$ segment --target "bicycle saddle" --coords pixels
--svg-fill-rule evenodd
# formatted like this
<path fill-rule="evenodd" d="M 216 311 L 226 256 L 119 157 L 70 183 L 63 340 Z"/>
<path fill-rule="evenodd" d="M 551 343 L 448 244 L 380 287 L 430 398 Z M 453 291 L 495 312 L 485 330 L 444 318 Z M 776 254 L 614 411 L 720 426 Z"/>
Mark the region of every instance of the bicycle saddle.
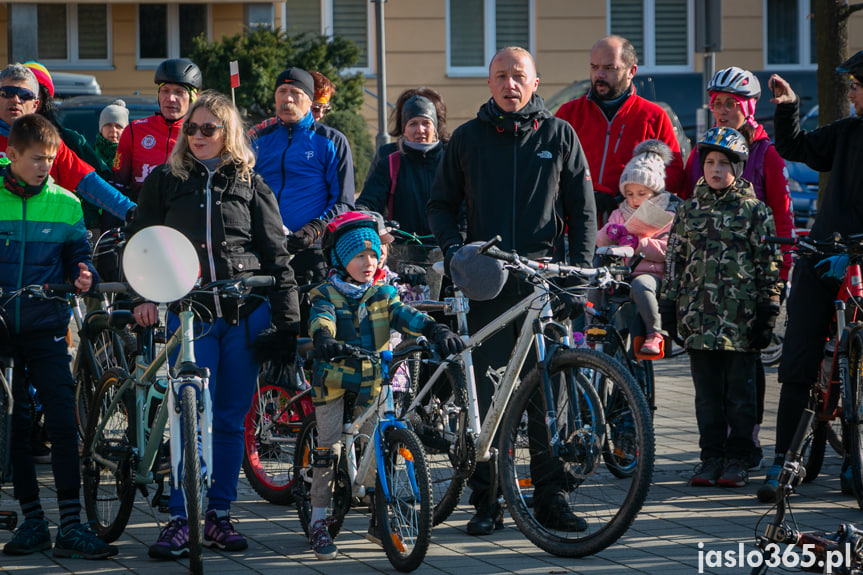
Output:
<path fill-rule="evenodd" d="M 627 258 L 634 256 L 634 249 L 630 246 L 603 246 L 596 249 L 596 255 L 606 255 Z"/>

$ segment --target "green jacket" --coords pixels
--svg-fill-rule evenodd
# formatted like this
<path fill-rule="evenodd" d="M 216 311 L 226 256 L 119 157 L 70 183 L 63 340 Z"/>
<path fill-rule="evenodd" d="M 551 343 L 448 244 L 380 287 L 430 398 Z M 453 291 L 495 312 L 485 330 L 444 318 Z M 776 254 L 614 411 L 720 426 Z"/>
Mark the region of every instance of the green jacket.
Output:
<path fill-rule="evenodd" d="M 389 348 L 391 328 L 412 337 L 418 337 L 427 325 L 434 321 L 431 317 L 403 304 L 400 300 L 394 286 L 386 284 L 376 284 L 370 287 L 359 300 L 350 300 L 340 293 L 331 283 L 327 282 L 311 292 L 311 309 L 309 321 L 309 331 L 312 338 L 320 329 L 327 329 L 339 342 L 381 352 Z M 319 360 L 315 362 L 312 384 L 315 405 L 330 403 L 348 391 L 358 392 L 357 406 L 367 403 L 380 393 L 382 380 L 380 364 L 350 359 L 331 362 Z"/>
<path fill-rule="evenodd" d="M 750 346 L 751 326 L 755 317 L 757 304 L 779 294 L 778 282 L 781 257 L 779 249 L 773 244 L 761 243 L 762 235 L 775 235 L 772 215 L 769 208 L 755 197 L 751 184 L 741 178 L 727 189 L 717 192 L 708 187 L 702 178 L 698 183 L 693 196 L 678 208 L 668 241 L 666 256 L 666 273 L 662 291 L 662 298 L 676 302 L 678 330 L 688 350 L 704 350 L 757 351 Z"/>

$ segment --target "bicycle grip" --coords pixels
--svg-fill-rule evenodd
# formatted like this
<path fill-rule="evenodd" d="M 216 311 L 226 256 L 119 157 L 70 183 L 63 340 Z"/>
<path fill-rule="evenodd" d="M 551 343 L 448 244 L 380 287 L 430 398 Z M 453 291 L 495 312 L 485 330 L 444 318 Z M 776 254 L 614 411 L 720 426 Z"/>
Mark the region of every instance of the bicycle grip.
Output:
<path fill-rule="evenodd" d="M 128 283 L 120 282 L 101 282 L 90 289 L 97 293 L 128 293 L 129 289 Z"/>
<path fill-rule="evenodd" d="M 494 237 L 480 246 L 477 250 L 479 254 L 486 254 L 486 252 L 501 241 L 502 241 L 501 235 L 495 235 Z"/>
<path fill-rule="evenodd" d="M 244 279 L 242 283 L 245 287 L 254 288 L 270 287 L 275 285 L 276 281 L 274 277 L 269 275 L 265 276 L 252 276 Z"/>
<path fill-rule="evenodd" d="M 786 459 L 789 461 L 799 461 L 804 443 L 807 437 L 815 415 L 813 410 L 808 408 L 803 411 L 802 418 L 799 423 L 794 436 L 788 450 L 788 455 Z"/>
<path fill-rule="evenodd" d="M 762 236 L 761 243 L 766 243 L 788 245 L 796 245 L 796 239 L 794 238 L 773 236 Z"/>
<path fill-rule="evenodd" d="M 42 286 L 46 291 L 55 293 L 56 294 L 66 294 L 78 292 L 78 288 L 74 285 L 65 283 L 53 284 L 49 283 Z"/>

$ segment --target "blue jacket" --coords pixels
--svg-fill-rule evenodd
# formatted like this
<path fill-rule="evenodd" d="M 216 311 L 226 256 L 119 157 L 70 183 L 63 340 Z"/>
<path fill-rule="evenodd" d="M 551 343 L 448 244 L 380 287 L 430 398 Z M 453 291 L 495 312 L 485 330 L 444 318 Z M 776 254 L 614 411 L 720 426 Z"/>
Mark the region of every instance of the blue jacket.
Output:
<path fill-rule="evenodd" d="M 83 261 L 88 267 L 96 280 L 97 276 L 92 265 L 80 201 L 70 192 L 54 184 L 50 176 L 39 193 L 26 199 L 14 194 L 4 186 L 5 166 L 0 169 L 0 287 L 3 291 L 0 307 L 7 318 L 9 327 L 14 334 L 41 332 L 65 333 L 70 315 L 69 307 L 64 301 L 33 299 L 21 296 L 8 301 L 8 294 L 27 285 L 53 283 L 70 283 L 77 279 L 79 272 L 78 263 Z"/>
<path fill-rule="evenodd" d="M 276 118 L 271 118 L 252 128 L 249 132 L 257 157 L 255 169 L 275 193 L 284 225 L 291 231 L 296 231 L 315 218 L 329 219 L 338 214 L 353 209 L 355 193 L 352 156 L 346 137 L 340 132 L 328 126 L 314 122 L 313 116 L 309 113 L 296 124 L 287 124 Z"/>

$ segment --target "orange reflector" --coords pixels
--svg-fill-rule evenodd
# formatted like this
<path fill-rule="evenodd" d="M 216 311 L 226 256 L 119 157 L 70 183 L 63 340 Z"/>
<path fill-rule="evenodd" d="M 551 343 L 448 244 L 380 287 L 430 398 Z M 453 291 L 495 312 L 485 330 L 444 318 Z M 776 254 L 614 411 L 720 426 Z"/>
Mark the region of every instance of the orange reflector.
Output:
<path fill-rule="evenodd" d="M 413 461 L 413 458 L 414 459 L 412 454 L 408 449 L 404 448 L 399 448 L 399 453 L 402 457 L 404 459 L 407 461 Z"/>
<path fill-rule="evenodd" d="M 405 553 L 405 547 L 401 538 L 397 533 L 391 532 L 391 540 L 395 548 L 401 553 Z"/>
<path fill-rule="evenodd" d="M 518 486 L 521 487 L 532 487 L 532 482 L 531 478 L 528 478 L 524 479 L 519 479 L 518 482 Z"/>

